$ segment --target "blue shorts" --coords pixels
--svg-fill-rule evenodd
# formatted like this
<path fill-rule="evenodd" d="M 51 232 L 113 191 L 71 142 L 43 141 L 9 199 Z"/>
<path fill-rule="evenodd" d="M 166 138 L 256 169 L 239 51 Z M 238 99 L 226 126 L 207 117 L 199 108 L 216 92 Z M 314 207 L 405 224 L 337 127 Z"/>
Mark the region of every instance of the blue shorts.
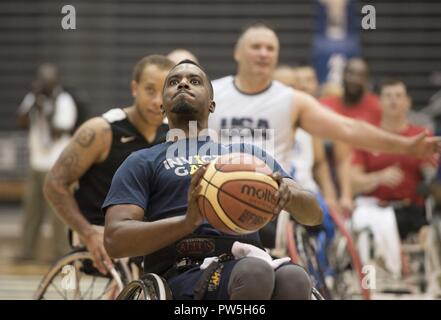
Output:
<path fill-rule="evenodd" d="M 233 260 L 222 262 L 219 266 L 213 273 L 211 277 L 203 299 L 204 300 L 229 300 L 228 287 L 229 280 L 234 267 L 241 259 Z M 167 281 L 173 295 L 173 300 L 194 300 L 194 293 L 195 287 L 204 271 L 197 267 L 195 267 L 176 276 L 171 278 Z M 285 262 L 279 266 L 276 270 L 281 267 L 286 265 L 293 264 L 290 262 Z"/>

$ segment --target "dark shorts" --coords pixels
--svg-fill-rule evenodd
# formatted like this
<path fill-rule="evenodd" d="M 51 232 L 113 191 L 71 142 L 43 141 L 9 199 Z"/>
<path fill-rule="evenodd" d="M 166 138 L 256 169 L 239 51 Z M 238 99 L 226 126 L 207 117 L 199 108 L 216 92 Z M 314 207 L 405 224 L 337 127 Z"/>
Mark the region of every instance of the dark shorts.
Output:
<path fill-rule="evenodd" d="M 416 233 L 424 226 L 428 224 L 425 215 L 425 208 L 421 206 L 410 205 L 412 206 L 408 206 L 394 209 L 400 237 L 402 240 L 407 238 L 411 233 Z"/>
<path fill-rule="evenodd" d="M 233 260 L 222 262 L 218 268 L 213 273 L 208 284 L 203 300 L 229 300 L 228 287 L 229 281 L 233 268 L 241 259 Z M 195 267 L 167 280 L 168 284 L 173 294 L 173 300 L 194 300 L 194 291 L 204 271 L 197 267 Z M 286 265 L 293 264 L 290 262 L 285 262 L 279 266 L 276 270 Z"/>
<path fill-rule="evenodd" d="M 220 264 L 211 277 L 203 300 L 229 300 L 228 289 L 228 283 L 232 271 L 235 265 L 240 260 L 233 260 L 220 263 Z M 193 300 L 195 287 L 202 275 L 203 271 L 199 267 L 195 267 L 169 279 L 168 283 L 173 294 L 173 299 L 178 300 Z"/>

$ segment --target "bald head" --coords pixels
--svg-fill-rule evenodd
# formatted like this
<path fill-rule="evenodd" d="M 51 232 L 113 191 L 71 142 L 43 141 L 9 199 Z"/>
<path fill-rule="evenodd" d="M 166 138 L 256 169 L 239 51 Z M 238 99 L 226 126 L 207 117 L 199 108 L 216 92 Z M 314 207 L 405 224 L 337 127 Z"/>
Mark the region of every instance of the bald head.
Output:
<path fill-rule="evenodd" d="M 247 28 L 239 37 L 235 47 L 234 57 L 238 65 L 238 73 L 245 76 L 256 77 L 262 77 L 270 79 L 277 64 L 279 49 L 279 41 L 277 36 L 272 29 L 262 24 L 256 24 Z"/>
<path fill-rule="evenodd" d="M 277 42 L 278 42 L 278 38 L 275 32 L 272 28 L 265 24 L 261 23 L 257 23 L 250 25 L 243 29 L 236 42 L 236 47 L 237 47 L 243 44 L 245 40 L 248 40 L 250 36 L 252 36 L 255 31 L 261 31 L 271 35 L 275 37 Z"/>

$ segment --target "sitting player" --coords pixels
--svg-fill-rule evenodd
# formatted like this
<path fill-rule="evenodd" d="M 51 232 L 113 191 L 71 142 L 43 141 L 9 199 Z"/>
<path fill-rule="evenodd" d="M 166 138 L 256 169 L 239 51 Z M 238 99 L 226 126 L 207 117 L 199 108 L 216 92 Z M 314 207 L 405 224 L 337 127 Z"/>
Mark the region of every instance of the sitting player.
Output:
<path fill-rule="evenodd" d="M 315 193 L 324 214 L 323 228 L 308 228 L 318 236 L 318 255 L 322 269 L 331 272 L 326 254 L 327 248 L 330 244 L 335 234 L 335 227 L 328 210 L 330 208 L 336 212 L 340 212 L 337 199 L 337 194 L 332 180 L 329 166 L 327 161 L 323 142 L 318 138 L 311 135 L 304 130 L 300 128 L 296 131 L 293 157 L 291 161 L 291 166 L 289 172 L 294 179 L 305 188 Z M 275 71 L 273 78 L 287 85 L 316 97 L 319 90 L 319 83 L 314 68 L 310 65 L 305 64 L 293 68 L 286 66 L 278 67 Z M 323 229 L 324 233 L 318 232 Z"/>
<path fill-rule="evenodd" d="M 427 222 L 425 216 L 424 198 L 418 194 L 418 187 L 427 177 L 436 174 L 436 158 L 422 159 L 409 155 L 398 155 L 369 152 L 356 150 L 353 157 L 352 182 L 354 191 L 365 196 L 356 199 L 356 208 L 353 215 L 354 229 L 359 230 L 370 228 L 374 237 L 374 243 L 378 253 L 384 260 L 386 268 L 397 278 L 401 276 L 400 238 L 405 239 L 410 233 L 419 233 L 421 243 L 425 242 L 424 238 Z M 383 113 L 380 127 L 387 131 L 399 134 L 406 137 L 418 135 L 427 129 L 412 125 L 408 122 L 407 113 L 411 105 L 411 101 L 404 83 L 399 80 L 390 80 L 382 83 L 380 100 Z M 361 245 L 362 259 L 366 260 L 367 253 L 363 254 L 365 245 Z"/>
<path fill-rule="evenodd" d="M 310 299 L 312 286 L 308 275 L 304 269 L 291 263 L 285 263 L 276 267 L 262 259 L 248 256 L 239 259 L 223 258 L 231 255 L 231 248 L 234 240 L 259 245 L 258 232 L 240 236 L 225 236 L 204 221 L 197 203 L 200 181 L 206 169 L 200 159 L 214 159 L 217 155 L 230 153 L 235 146 L 218 144 L 202 133 L 207 127 L 209 113 L 214 112 L 213 90 L 206 73 L 197 65 L 187 59 L 172 68 L 165 82 L 163 94 L 163 111 L 169 120 L 170 134 L 178 131 L 185 134 L 160 145 L 133 153 L 116 172 L 109 192 L 102 208 L 106 214 L 105 237 L 105 246 L 110 255 L 116 258 L 120 257 L 144 255 L 144 271 L 159 273 L 166 278 L 175 299 Z M 277 214 L 283 209 L 291 213 L 298 222 L 308 225 L 319 225 L 322 221 L 322 212 L 312 193 L 304 190 L 287 175 L 275 160 L 257 147 L 241 144 L 240 151 L 258 156 L 269 165 L 273 164 L 274 178 L 278 181 L 277 204 L 273 214 Z M 202 270 L 200 266 L 207 254 L 219 256 L 219 261 Z M 190 239 L 186 243 L 184 237 L 196 237 L 198 245 Z M 211 249 L 204 256 L 203 248 Z M 176 255 L 185 254 L 177 261 Z M 180 240 L 181 246 L 173 245 Z"/>
<path fill-rule="evenodd" d="M 106 274 L 112 263 L 104 247 L 103 233 L 104 217 L 101 212 L 101 206 L 109 189 L 113 175 L 119 166 L 132 152 L 164 142 L 168 126 L 163 123 L 164 118 L 159 109 L 162 102 L 162 89 L 165 77 L 174 64 L 164 56 L 156 55 L 149 55 L 138 61 L 134 68 L 131 87 L 134 100 L 132 106 L 125 108 L 116 108 L 108 111 L 100 117 L 93 118 L 85 122 L 76 132 L 73 138 L 63 151 L 59 158 L 48 174 L 44 187 L 45 195 L 58 214 L 71 230 L 75 231 L 72 238 L 72 245 L 76 246 L 80 243 L 84 244 L 93 257 L 94 263 L 101 273 Z M 71 188 L 78 180 L 78 188 L 72 193 Z"/>

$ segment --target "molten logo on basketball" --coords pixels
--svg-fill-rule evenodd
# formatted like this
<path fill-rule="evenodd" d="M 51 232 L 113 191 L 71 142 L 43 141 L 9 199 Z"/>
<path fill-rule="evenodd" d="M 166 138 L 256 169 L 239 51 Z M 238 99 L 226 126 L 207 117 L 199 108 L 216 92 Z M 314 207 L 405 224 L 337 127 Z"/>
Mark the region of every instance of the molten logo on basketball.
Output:
<path fill-rule="evenodd" d="M 241 193 L 246 195 L 251 196 L 260 200 L 263 200 L 268 202 L 272 204 L 276 204 L 276 199 L 274 193 L 267 189 L 256 188 L 256 187 L 245 184 L 244 184 L 241 189 Z"/>

